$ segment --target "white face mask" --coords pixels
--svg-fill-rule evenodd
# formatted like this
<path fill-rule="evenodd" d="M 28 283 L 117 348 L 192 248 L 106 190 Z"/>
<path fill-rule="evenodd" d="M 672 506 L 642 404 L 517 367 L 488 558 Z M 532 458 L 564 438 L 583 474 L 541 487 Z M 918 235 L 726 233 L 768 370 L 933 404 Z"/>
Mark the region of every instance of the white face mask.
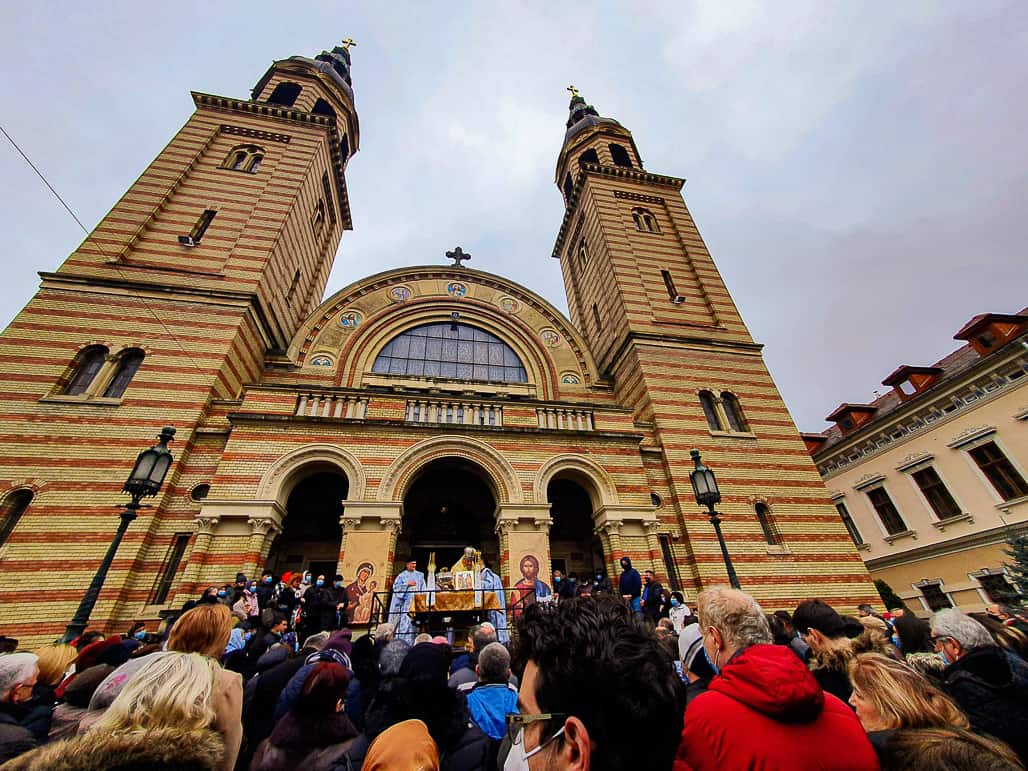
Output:
<path fill-rule="evenodd" d="M 512 744 L 503 766 L 503 771 L 529 771 L 528 759 L 541 751 L 553 741 L 564 733 L 564 726 L 558 732 L 531 751 L 526 751 L 523 736 L 521 742 L 517 744 Z"/>

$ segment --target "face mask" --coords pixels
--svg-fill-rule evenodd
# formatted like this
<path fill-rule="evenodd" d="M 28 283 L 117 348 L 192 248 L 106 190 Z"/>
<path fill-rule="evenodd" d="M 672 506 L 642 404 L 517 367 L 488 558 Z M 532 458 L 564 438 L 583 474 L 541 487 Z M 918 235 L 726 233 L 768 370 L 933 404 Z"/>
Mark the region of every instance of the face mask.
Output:
<path fill-rule="evenodd" d="M 713 660 L 710 658 L 705 646 L 701 644 L 704 656 L 709 664 L 716 674 L 720 674 L 720 670 L 715 661 L 718 656 L 720 654 L 715 654 L 715 660 Z"/>
<path fill-rule="evenodd" d="M 269 576 L 264 579 L 264 580 L 266 584 L 271 584 L 273 580 L 271 576 Z"/>
<path fill-rule="evenodd" d="M 147 634 L 146 630 L 140 630 L 134 634 L 135 639 L 142 641 L 146 638 Z"/>
<path fill-rule="evenodd" d="M 562 580 L 560 576 L 555 576 L 554 578 L 554 582 L 557 583 L 558 583 Z"/>
<path fill-rule="evenodd" d="M 596 576 L 596 580 L 598 581 L 602 580 L 602 574 L 597 574 Z"/>
<path fill-rule="evenodd" d="M 337 588 L 342 588 L 342 582 L 340 581 L 336 581 L 333 585 Z"/>
<path fill-rule="evenodd" d="M 526 751 L 523 736 L 521 743 L 516 745 L 511 745 L 510 750 L 506 757 L 503 767 L 503 771 L 529 771 L 528 759 L 541 751 L 565 731 L 563 726 L 558 733 L 551 739 L 549 739 L 531 751 Z"/>
<path fill-rule="evenodd" d="M 217 594 L 218 597 L 223 598 L 227 596 L 227 593 L 224 591 L 219 591 Z"/>
<path fill-rule="evenodd" d="M 679 605 L 679 601 L 677 599 L 673 598 L 670 600 L 670 604 L 674 607 L 676 607 Z"/>
<path fill-rule="evenodd" d="M 316 581 L 316 586 L 321 587 L 324 585 L 324 580 L 320 580 L 320 579 Z"/>
<path fill-rule="evenodd" d="M 899 636 L 897 634 L 893 634 L 891 638 L 893 643 L 897 648 L 901 648 L 901 644 Z"/>
<path fill-rule="evenodd" d="M 949 658 L 944 649 L 940 653 L 941 658 L 943 662 L 947 667 L 953 662 Z"/>

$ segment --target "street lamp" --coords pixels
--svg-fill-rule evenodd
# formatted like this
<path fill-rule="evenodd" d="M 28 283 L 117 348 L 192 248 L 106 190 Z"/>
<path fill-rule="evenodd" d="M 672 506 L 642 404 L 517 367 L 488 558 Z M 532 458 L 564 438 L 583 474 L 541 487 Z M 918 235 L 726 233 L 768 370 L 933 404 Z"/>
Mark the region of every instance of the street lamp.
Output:
<path fill-rule="evenodd" d="M 741 588 L 722 533 L 720 515 L 715 509 L 715 505 L 721 501 L 721 496 L 713 470 L 702 464 L 700 453 L 697 449 L 691 449 L 690 454 L 695 464 L 695 468 L 690 474 L 690 480 L 692 484 L 696 500 L 699 505 L 707 507 L 711 523 L 715 530 L 726 567 L 730 585 L 737 590 Z"/>
<path fill-rule="evenodd" d="M 155 496 L 160 490 L 173 459 L 167 445 L 174 438 L 175 428 L 165 426 L 158 438 L 158 443 L 138 455 L 133 469 L 123 486 L 123 491 L 133 496 L 131 502 L 124 504 L 119 527 L 107 552 L 63 637 L 62 642 L 68 643 L 80 636 L 88 624 L 89 618 L 123 537 L 130 523 L 138 517 L 137 512 L 142 506 L 140 502 L 142 498 Z"/>

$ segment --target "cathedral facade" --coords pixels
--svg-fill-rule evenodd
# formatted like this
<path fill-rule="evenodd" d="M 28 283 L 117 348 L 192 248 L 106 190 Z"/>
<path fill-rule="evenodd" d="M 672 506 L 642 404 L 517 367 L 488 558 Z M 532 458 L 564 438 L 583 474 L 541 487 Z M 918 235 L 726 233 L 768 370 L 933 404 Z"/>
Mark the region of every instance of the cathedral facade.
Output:
<path fill-rule="evenodd" d="M 116 632 L 129 621 L 154 619 L 202 590 L 264 569 L 341 573 L 358 593 L 384 592 L 409 555 L 449 565 L 465 545 L 475 545 L 508 585 L 537 576 L 548 582 L 551 569 L 616 576 L 622 555 L 692 599 L 703 586 L 726 583 L 725 563 L 707 514 L 695 501 L 689 477 L 693 447 L 718 474 L 725 538 L 742 586 L 773 611 L 816 595 L 848 611 L 876 597 L 867 572 L 681 196 L 684 180 L 645 170 L 631 133 L 574 94 L 554 177 L 566 207 L 552 254 L 562 265 L 571 319 L 528 288 L 464 264 L 462 250 L 452 250 L 453 265 L 413 266 L 362 278 L 327 298 L 322 297 L 341 237 L 351 226 L 345 169 L 360 146 L 348 51 L 344 46 L 312 58 L 295 56 L 274 63 L 246 100 L 193 92 L 196 111 L 106 217 L 56 271 L 43 274 L 39 291 L 0 337 L 0 426 L 0 633 L 41 642 L 61 634 L 115 533 L 120 490 L 133 458 L 165 424 L 176 427 L 175 460 L 163 489 L 126 532 L 90 623 Z"/>

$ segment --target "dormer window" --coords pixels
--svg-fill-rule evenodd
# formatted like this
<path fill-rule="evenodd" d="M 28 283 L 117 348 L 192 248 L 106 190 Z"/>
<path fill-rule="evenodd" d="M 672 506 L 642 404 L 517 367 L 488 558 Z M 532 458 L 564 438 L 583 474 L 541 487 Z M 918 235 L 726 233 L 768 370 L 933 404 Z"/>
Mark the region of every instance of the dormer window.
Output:
<path fill-rule="evenodd" d="M 901 400 L 905 400 L 934 386 L 938 381 L 943 372 L 941 368 L 937 367 L 902 365 L 882 381 L 883 385 L 891 386 Z"/>
<path fill-rule="evenodd" d="M 844 403 L 825 419 L 837 424 L 844 434 L 857 429 L 869 422 L 877 411 L 877 406 L 869 404 L 852 404 Z"/>
<path fill-rule="evenodd" d="M 967 341 L 979 355 L 984 356 L 998 349 L 1028 330 L 1028 314 L 1023 312 L 1016 314 L 1006 314 L 988 313 L 975 316 L 954 335 L 954 339 Z"/>
<path fill-rule="evenodd" d="M 848 416 L 841 418 L 838 422 L 839 426 L 845 431 L 852 430 L 855 426 L 854 421 Z"/>

